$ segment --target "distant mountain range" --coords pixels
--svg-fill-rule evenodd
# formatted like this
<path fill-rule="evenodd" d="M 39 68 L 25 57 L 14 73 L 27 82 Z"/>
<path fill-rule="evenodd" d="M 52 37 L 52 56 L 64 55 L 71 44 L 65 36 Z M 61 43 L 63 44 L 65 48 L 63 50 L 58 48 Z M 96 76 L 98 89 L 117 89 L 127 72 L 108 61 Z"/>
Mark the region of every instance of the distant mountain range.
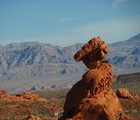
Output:
<path fill-rule="evenodd" d="M 122 74 L 127 73 L 140 72 L 140 34 L 139 34 L 135 36 L 130 38 L 130 39 L 123 41 L 111 44 L 110 47 L 110 53 L 108 57 L 110 62 L 112 63 L 115 69 L 116 74 Z"/>
<path fill-rule="evenodd" d="M 80 43 L 66 47 L 62 47 L 49 44 L 45 44 L 36 42 L 26 42 L 24 43 L 12 43 L 6 46 L 4 46 L 0 45 L 0 89 L 4 89 L 9 91 L 11 92 L 20 91 L 33 90 L 51 88 L 61 88 L 70 87 L 77 81 L 78 81 L 87 70 L 87 69 L 82 62 L 78 63 L 77 64 L 73 58 L 73 55 L 80 49 L 83 44 Z M 107 59 L 113 64 L 115 70 L 115 74 L 129 73 L 136 72 L 140 72 L 140 34 L 137 35 L 127 40 L 115 43 L 109 45 L 110 47 L 110 52 Z"/>

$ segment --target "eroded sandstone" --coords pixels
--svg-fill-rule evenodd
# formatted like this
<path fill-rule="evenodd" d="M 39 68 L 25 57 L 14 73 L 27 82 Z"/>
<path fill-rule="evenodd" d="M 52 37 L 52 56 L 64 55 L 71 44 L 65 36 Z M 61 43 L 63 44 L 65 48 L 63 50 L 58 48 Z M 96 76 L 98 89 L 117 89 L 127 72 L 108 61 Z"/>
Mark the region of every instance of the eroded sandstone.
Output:
<path fill-rule="evenodd" d="M 123 119 L 122 111 L 123 111 L 119 100 L 115 93 L 114 93 L 110 87 L 113 81 L 113 69 L 111 65 L 108 61 L 104 60 L 108 53 L 108 45 L 99 37 L 92 39 L 81 48 L 74 56 L 75 60 L 78 61 L 83 61 L 83 63 L 90 69 L 83 76 L 81 80 L 76 83 L 68 93 L 66 99 L 64 107 L 64 111 L 63 116 L 58 120 L 119 120 Z"/>

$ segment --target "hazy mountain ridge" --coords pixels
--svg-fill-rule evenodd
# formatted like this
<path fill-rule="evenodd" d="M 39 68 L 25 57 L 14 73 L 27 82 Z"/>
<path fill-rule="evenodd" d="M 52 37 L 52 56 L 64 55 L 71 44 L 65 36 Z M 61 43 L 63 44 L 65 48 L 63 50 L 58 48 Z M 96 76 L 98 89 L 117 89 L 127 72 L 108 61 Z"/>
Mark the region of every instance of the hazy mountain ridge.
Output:
<path fill-rule="evenodd" d="M 111 44 L 110 47 L 110 52 L 109 59 L 115 68 L 118 73 L 128 73 L 135 72 L 135 70 L 138 71 L 140 71 L 140 34 L 139 34 L 135 36 L 130 38 L 130 39 L 123 41 Z M 112 50 L 112 49 L 116 51 L 115 53 L 111 52 Z"/>
<path fill-rule="evenodd" d="M 66 47 L 61 47 L 49 44 L 45 44 L 37 42 L 27 42 L 23 43 L 12 43 L 6 46 L 0 46 L 0 79 L 1 81 L 0 88 L 17 91 L 20 90 L 29 90 L 33 88 L 35 89 L 56 88 L 71 87 L 77 80 L 81 79 L 83 73 L 87 71 L 86 67 L 81 63 L 76 63 L 74 59 L 73 60 L 73 55 L 81 48 L 82 44 L 77 44 Z M 127 73 L 131 72 L 140 71 L 140 34 L 137 35 L 125 41 L 118 42 L 116 43 L 110 44 L 110 52 L 108 56 L 109 61 L 112 63 L 115 68 L 116 73 Z"/>

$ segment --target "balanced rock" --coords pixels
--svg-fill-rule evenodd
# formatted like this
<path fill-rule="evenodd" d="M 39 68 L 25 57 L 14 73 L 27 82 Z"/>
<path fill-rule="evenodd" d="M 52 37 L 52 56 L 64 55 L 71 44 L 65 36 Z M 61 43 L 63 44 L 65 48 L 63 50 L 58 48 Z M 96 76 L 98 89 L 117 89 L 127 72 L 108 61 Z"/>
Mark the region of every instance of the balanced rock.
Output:
<path fill-rule="evenodd" d="M 108 61 L 104 60 L 108 53 L 108 45 L 99 37 L 92 39 L 81 48 L 74 56 L 75 60 L 78 61 L 83 61 L 83 63 L 90 69 L 83 76 L 81 80 L 76 83 L 68 93 L 66 97 L 66 100 L 64 105 L 64 109 L 63 116 L 58 120 L 121 120 L 122 114 L 122 108 L 119 100 L 115 93 L 110 88 L 113 81 L 113 69 L 111 65 Z"/>
<path fill-rule="evenodd" d="M 91 68 L 95 66 L 99 63 L 105 58 L 108 53 L 108 47 L 106 43 L 102 40 L 101 39 L 100 37 L 96 37 L 98 38 L 93 38 L 81 48 L 82 49 L 78 51 L 74 56 L 75 60 L 78 61 L 82 60 L 87 67 L 87 68 Z"/>

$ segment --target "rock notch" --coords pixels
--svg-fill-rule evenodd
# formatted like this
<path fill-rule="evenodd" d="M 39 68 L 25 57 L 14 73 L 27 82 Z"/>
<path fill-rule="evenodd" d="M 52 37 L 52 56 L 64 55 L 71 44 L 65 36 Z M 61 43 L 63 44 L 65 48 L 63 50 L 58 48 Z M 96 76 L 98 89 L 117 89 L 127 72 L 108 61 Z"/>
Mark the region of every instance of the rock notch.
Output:
<path fill-rule="evenodd" d="M 119 100 L 115 93 L 113 92 L 111 88 L 110 88 L 113 81 L 113 69 L 110 63 L 104 59 L 107 55 L 109 50 L 108 49 L 108 45 L 99 37 L 92 39 L 81 48 L 74 56 L 75 60 L 78 61 L 83 61 L 83 62 L 89 69 L 82 77 L 82 79 L 76 83 L 68 93 L 65 102 L 63 116 L 58 120 L 122 120 L 123 118 L 121 112 L 122 114 L 122 108 Z"/>

